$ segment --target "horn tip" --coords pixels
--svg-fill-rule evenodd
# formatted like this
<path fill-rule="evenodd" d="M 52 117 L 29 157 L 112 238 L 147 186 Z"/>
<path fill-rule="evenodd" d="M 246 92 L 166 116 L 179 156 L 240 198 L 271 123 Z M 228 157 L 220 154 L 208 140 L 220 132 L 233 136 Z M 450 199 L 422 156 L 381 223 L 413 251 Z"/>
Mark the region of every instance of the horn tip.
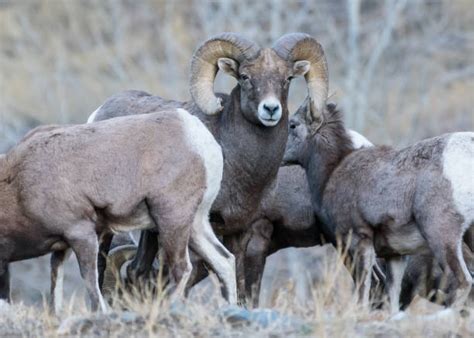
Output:
<path fill-rule="evenodd" d="M 224 108 L 222 104 L 222 98 L 216 97 L 213 104 L 211 105 L 213 109 L 209 109 L 207 113 L 207 115 L 215 115 L 221 112 L 223 109 Z"/>
<path fill-rule="evenodd" d="M 201 102 L 201 103 L 197 105 L 203 108 L 200 109 L 207 115 L 211 116 L 216 115 L 223 111 L 224 108 L 222 104 L 222 99 L 218 97 L 215 97 L 210 100 L 206 102 Z"/>

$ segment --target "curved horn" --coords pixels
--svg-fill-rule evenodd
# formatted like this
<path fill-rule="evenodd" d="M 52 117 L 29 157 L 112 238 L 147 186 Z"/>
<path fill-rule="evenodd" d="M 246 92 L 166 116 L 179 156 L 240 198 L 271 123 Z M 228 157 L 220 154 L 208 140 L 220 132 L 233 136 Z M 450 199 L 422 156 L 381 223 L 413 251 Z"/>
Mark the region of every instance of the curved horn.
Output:
<path fill-rule="evenodd" d="M 246 59 L 250 59 L 256 56 L 260 49 L 257 44 L 236 33 L 223 33 L 206 40 L 193 54 L 191 66 L 190 93 L 193 99 L 201 110 L 208 115 L 214 115 L 222 110 L 221 99 L 216 97 L 213 90 L 214 82 L 218 69 L 217 62 L 219 58 L 224 57 L 233 59 L 239 63 Z"/>
<path fill-rule="evenodd" d="M 312 116 L 315 120 L 320 117 L 327 99 L 328 93 L 328 72 L 326 58 L 322 47 L 317 40 L 307 34 L 301 33 L 290 33 L 283 36 L 274 44 L 273 48 L 279 56 L 287 60 L 294 62 L 302 60 L 308 60 L 311 64 L 310 69 L 305 75 L 305 79 L 307 83 L 310 100 L 310 107 Z"/>
<path fill-rule="evenodd" d="M 112 295 L 119 283 L 124 283 L 124 277 L 121 273 L 124 264 L 133 259 L 135 255 L 137 250 L 137 246 L 130 244 L 123 245 L 118 246 L 110 250 L 107 259 L 107 266 L 104 272 L 103 291 L 104 296 L 108 297 Z"/>

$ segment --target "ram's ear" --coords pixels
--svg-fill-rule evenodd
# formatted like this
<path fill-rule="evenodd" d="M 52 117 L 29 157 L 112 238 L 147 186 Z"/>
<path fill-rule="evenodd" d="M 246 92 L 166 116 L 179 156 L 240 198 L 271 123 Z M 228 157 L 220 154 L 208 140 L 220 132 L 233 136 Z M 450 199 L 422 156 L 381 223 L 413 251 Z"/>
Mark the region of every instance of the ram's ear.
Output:
<path fill-rule="evenodd" d="M 219 58 L 217 63 L 220 70 L 237 79 L 238 77 L 238 69 L 239 65 L 238 64 L 235 60 L 228 58 Z"/>
<path fill-rule="evenodd" d="M 296 61 L 293 66 L 293 76 L 296 77 L 305 75 L 310 69 L 311 64 L 310 63 L 310 62 L 306 60 L 302 60 L 300 61 Z"/>

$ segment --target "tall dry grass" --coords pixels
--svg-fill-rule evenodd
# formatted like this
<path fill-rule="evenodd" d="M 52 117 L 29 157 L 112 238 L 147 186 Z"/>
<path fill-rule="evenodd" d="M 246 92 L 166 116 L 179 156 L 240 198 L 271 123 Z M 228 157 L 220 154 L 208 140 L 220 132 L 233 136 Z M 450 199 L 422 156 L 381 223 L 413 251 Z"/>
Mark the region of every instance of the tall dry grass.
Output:
<path fill-rule="evenodd" d="M 349 126 L 357 129 L 374 142 L 403 145 L 422 138 L 456 130 L 473 130 L 474 54 L 474 14 L 470 0 L 409 0 L 400 8 L 391 30 L 386 23 L 401 1 L 361 1 L 357 40 L 352 45 L 350 37 L 355 28 L 350 19 L 349 2 L 344 0 L 310 1 L 268 0 L 261 1 L 123 0 L 0 0 L 0 152 L 6 151 L 29 129 L 38 124 L 53 123 L 80 123 L 109 96 L 123 89 L 141 89 L 169 98 L 184 100 L 190 98 L 187 89 L 190 56 L 198 44 L 210 36 L 225 31 L 239 32 L 268 47 L 282 34 L 294 31 L 307 32 L 320 40 L 325 49 L 329 65 L 332 100 L 343 106 Z M 268 328 L 238 327 L 226 322 L 217 312 L 223 303 L 216 292 L 211 298 L 207 289 L 180 307 L 149 291 L 141 298 L 130 297 L 116 300 L 111 310 L 117 317 L 90 314 L 82 297 L 73 297 L 58 317 L 50 315 L 43 308 L 21 305 L 21 298 L 13 306 L 0 306 L 0 335 L 57 336 L 60 325 L 68 318 L 85 318 L 83 335 L 91 335 L 94 330 L 105 336 L 157 335 L 161 336 L 192 335 L 240 336 L 257 332 L 261 335 L 280 334 L 285 330 L 277 323 Z M 266 305 L 279 312 L 302 320 L 307 324 L 287 331 L 294 335 L 341 336 L 435 336 L 474 335 L 473 315 L 445 314 L 429 319 L 409 313 L 408 319 L 393 320 L 386 311 L 374 311 L 357 306 L 353 287 L 331 262 L 316 280 L 301 271 L 293 271 L 294 261 L 303 259 L 296 253 L 284 263 L 293 279 L 264 289 Z M 291 86 L 289 110 L 294 111 L 305 96 L 304 82 L 300 80 Z M 233 85 L 233 81 L 219 76 L 216 88 L 226 91 Z M 312 286 L 303 290 L 296 285 L 300 279 L 307 279 Z M 28 279 L 32 276 L 23 269 L 19 278 Z M 267 274 L 267 280 L 274 281 L 276 277 Z M 131 311 L 127 316 L 123 309 Z"/>
<path fill-rule="evenodd" d="M 327 251 L 322 260 L 322 268 L 318 273 L 318 280 L 312 283 L 308 296 L 303 299 L 297 298 L 293 280 L 288 280 L 273 291 L 270 308 L 256 310 L 259 319 L 243 320 L 241 310 L 228 306 L 220 295 L 217 279 L 213 277 L 207 286 L 193 290 L 187 299 L 171 301 L 164 283 L 158 276 L 155 287 L 136 288 L 124 290 L 120 285 L 110 297 L 110 308 L 108 313 L 90 313 L 84 297 L 72 297 L 56 317 L 47 311 L 46 295 L 43 307 L 24 306 L 20 303 L 0 306 L 0 331 L 3 336 L 40 336 L 57 337 L 67 335 L 120 337 L 149 336 L 166 337 L 187 336 L 283 336 L 354 337 L 432 337 L 471 336 L 474 332 L 474 312 L 471 307 L 461 311 L 447 309 L 418 299 L 404 314 L 392 315 L 384 307 L 377 309 L 361 306 L 357 301 L 357 291 L 343 263 L 344 252 Z"/>

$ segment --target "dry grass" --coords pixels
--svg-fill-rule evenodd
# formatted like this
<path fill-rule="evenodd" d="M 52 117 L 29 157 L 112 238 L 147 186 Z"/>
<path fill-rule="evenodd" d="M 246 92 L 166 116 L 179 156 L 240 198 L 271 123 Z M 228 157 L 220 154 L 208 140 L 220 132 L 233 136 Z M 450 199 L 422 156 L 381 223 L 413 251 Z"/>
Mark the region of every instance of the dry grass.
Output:
<path fill-rule="evenodd" d="M 44 0 L 19 1 L 0 0 L 0 152 L 5 150 L 30 128 L 38 124 L 84 122 L 89 114 L 109 96 L 123 89 L 142 89 L 169 98 L 184 100 L 189 97 L 187 87 L 189 60 L 196 45 L 211 35 L 224 31 L 240 32 L 267 46 L 284 33 L 301 30 L 317 37 L 325 48 L 330 69 L 332 100 L 340 102 L 347 113 L 349 126 L 354 127 L 350 103 L 353 99 L 347 89 L 347 75 L 354 66 L 348 61 L 346 1 L 286 1 L 280 0 L 231 2 L 227 1 L 192 1 Z M 470 313 L 464 317 L 456 313 L 437 311 L 438 317 L 421 317 L 422 309 L 416 309 L 404 319 L 395 320 L 385 311 L 362 308 L 355 302 L 355 294 L 346 272 L 337 260 L 327 258 L 326 265 L 306 266 L 304 271 L 315 270 L 313 275 L 288 271 L 293 280 L 285 278 L 277 284 L 276 274 L 269 275 L 264 304 L 284 316 L 269 326 L 244 326 L 230 323 L 222 315 L 223 302 L 217 292 L 205 288 L 183 303 L 170 304 L 163 294 L 148 290 L 140 297 L 127 296 L 114 300 L 110 314 L 105 315 L 89 313 L 82 297 L 72 297 L 58 317 L 50 315 L 43 307 L 22 305 L 0 306 L 0 336 L 58 336 L 61 324 L 78 318 L 78 326 L 63 327 L 66 333 L 109 336 L 192 336 L 303 335 L 345 337 L 374 336 L 474 336 L 474 314 Z M 428 1 L 411 1 L 399 19 L 390 44 L 375 69 L 371 84 L 363 94 L 367 108 L 360 131 L 375 142 L 401 144 L 450 131 L 474 129 L 473 107 L 474 75 L 472 57 L 474 50 L 474 32 L 472 4 L 469 0 L 432 0 Z M 378 41 L 385 22 L 384 2 L 362 1 L 360 51 L 361 66 L 365 65 Z M 294 110 L 305 95 L 304 82 L 292 86 L 290 109 Z M 231 83 L 218 78 L 217 89 L 228 89 Z M 302 279 L 308 280 L 312 286 L 303 290 L 298 285 Z M 30 277 L 25 273 L 15 276 L 20 279 Z M 292 267 L 300 255 L 287 263 Z"/>
<path fill-rule="evenodd" d="M 186 300 L 171 302 L 162 287 L 137 289 L 113 295 L 110 310 L 107 314 L 89 312 L 83 298 L 72 297 L 58 316 L 51 315 L 43 306 L 28 306 L 17 304 L 0 306 L 0 331 L 3 336 L 44 336 L 53 337 L 65 335 L 126 337 L 137 336 L 182 337 L 195 336 L 283 336 L 354 337 L 435 337 L 472 336 L 474 332 L 474 312 L 471 306 L 462 311 L 446 310 L 442 307 L 419 299 L 402 315 L 391 316 L 388 311 L 359 306 L 350 276 L 339 258 L 328 249 L 322 258 L 322 268 L 318 272 L 318 278 L 309 289 L 309 294 L 303 300 L 296 296 L 295 280 L 287 280 L 271 293 L 272 305 L 265 309 L 253 310 L 253 320 L 244 320 L 240 309 L 228 306 L 219 294 L 216 279 L 212 277 L 205 287 L 197 287 Z"/>

